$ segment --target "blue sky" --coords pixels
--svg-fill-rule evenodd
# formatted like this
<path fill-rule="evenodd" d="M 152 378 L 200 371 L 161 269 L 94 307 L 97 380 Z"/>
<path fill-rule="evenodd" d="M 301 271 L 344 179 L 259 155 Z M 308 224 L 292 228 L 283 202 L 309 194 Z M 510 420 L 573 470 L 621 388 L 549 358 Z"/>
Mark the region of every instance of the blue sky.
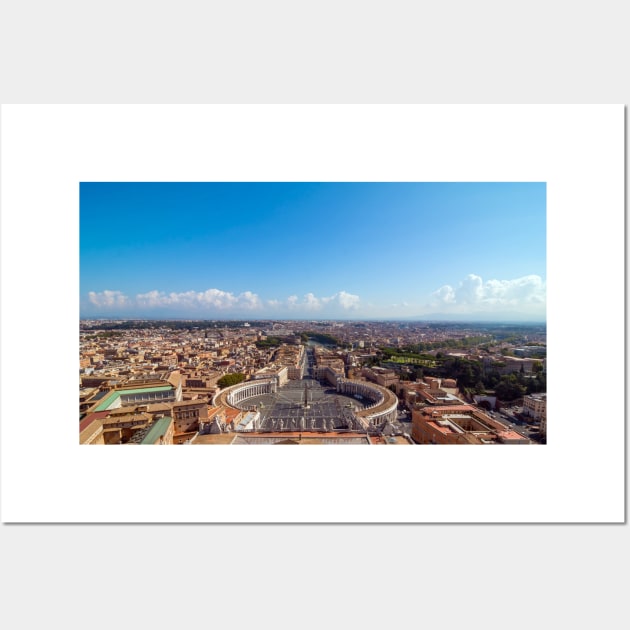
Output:
<path fill-rule="evenodd" d="M 341 319 L 426 317 L 544 321 L 546 308 L 546 187 L 544 183 L 264 183 L 82 183 L 80 190 L 80 281 L 82 317 L 140 317 Z"/>

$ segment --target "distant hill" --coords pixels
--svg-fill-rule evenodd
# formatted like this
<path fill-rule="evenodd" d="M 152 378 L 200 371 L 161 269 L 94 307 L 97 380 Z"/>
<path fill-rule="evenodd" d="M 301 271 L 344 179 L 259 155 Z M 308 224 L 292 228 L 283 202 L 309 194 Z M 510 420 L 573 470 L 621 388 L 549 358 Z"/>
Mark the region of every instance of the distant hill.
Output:
<path fill-rule="evenodd" d="M 490 323 L 497 324 L 502 323 L 511 324 L 515 323 L 522 324 L 534 324 L 543 325 L 547 323 L 543 320 L 529 319 L 518 315 L 508 316 L 499 316 L 495 313 L 488 313 L 462 314 L 450 313 L 446 314 L 442 313 L 427 314 L 409 317 L 399 318 L 402 321 L 416 321 L 439 322 L 463 322 Z"/>

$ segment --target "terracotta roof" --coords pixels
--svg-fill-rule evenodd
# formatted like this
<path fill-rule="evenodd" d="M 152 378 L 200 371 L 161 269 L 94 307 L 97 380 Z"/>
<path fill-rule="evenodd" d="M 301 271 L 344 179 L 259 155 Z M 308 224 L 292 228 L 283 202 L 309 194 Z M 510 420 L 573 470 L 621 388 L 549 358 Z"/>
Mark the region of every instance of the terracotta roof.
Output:
<path fill-rule="evenodd" d="M 448 406 L 444 406 L 428 407 L 423 409 L 422 412 L 426 415 L 432 415 L 435 413 L 437 416 L 441 413 L 446 413 L 451 414 L 460 411 L 465 412 L 469 412 L 478 411 L 477 408 L 470 405 L 452 405 Z"/>
<path fill-rule="evenodd" d="M 235 409 L 228 407 L 222 407 L 225 411 L 225 422 L 228 423 L 232 423 L 242 412 L 241 410 Z"/>
<path fill-rule="evenodd" d="M 504 439 L 524 439 L 526 440 L 527 438 L 520 434 L 514 431 L 510 430 L 505 431 L 496 432 L 498 436 Z"/>
<path fill-rule="evenodd" d="M 80 423 L 79 427 L 80 433 L 84 430 L 95 420 L 103 418 L 107 416 L 109 412 L 105 411 L 100 412 L 94 412 L 87 415 Z"/>
<path fill-rule="evenodd" d="M 427 424 L 427 425 L 434 429 L 443 434 L 451 434 L 458 433 L 452 429 L 452 428 L 446 425 L 446 426 L 439 425 L 435 422 L 434 421 L 430 421 L 425 423 Z"/>

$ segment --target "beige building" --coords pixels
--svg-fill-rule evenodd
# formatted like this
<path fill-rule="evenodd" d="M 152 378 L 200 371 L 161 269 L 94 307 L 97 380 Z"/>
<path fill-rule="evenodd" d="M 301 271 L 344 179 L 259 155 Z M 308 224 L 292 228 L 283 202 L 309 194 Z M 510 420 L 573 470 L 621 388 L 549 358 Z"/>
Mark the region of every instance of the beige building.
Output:
<path fill-rule="evenodd" d="M 397 385 L 397 393 L 411 409 L 415 404 L 438 405 L 460 405 L 464 402 L 452 393 L 439 388 L 440 379 L 432 379 L 424 379 L 430 382 L 416 382 L 412 383 L 402 382 Z"/>
<path fill-rule="evenodd" d="M 528 444 L 529 440 L 518 433 L 507 429 L 482 411 L 470 405 L 458 405 L 460 406 L 426 407 L 412 412 L 412 437 L 417 444 Z"/>
<path fill-rule="evenodd" d="M 145 411 L 116 410 L 115 412 L 101 412 L 92 414 L 80 423 L 80 444 L 113 444 L 140 443 L 148 431 L 156 422 L 166 416 L 162 414 L 154 415 Z M 172 419 L 169 415 L 168 423 L 162 422 L 159 426 L 163 429 L 160 433 L 163 439 L 160 443 L 167 444 L 172 443 L 174 428 Z M 141 433 L 142 438 L 138 437 Z"/>
<path fill-rule="evenodd" d="M 532 394 L 524 396 L 523 401 L 523 414 L 530 416 L 537 420 L 539 420 L 546 416 L 546 393 L 540 393 L 536 394 Z"/>
<path fill-rule="evenodd" d="M 540 425 L 539 432 L 541 436 L 546 438 L 547 419 L 546 398 L 547 397 L 546 393 L 538 393 L 536 394 L 526 395 L 523 400 L 523 414 L 540 421 Z"/>
<path fill-rule="evenodd" d="M 195 432 L 199 430 L 200 423 L 204 423 L 208 417 L 208 405 L 205 401 L 201 402 L 193 400 L 188 402 L 180 402 L 172 404 L 172 415 L 174 422 L 174 433 L 177 434 Z"/>
<path fill-rule="evenodd" d="M 252 380 L 267 379 L 275 378 L 277 382 L 278 387 L 280 387 L 288 381 L 289 377 L 289 369 L 287 366 L 281 367 L 277 367 L 267 366 L 256 371 L 252 376 Z"/>
<path fill-rule="evenodd" d="M 278 366 L 287 368 L 288 379 L 297 380 L 302 378 L 304 371 L 304 356 L 305 350 L 303 345 L 296 346 L 283 344 L 278 349 L 274 356 L 274 363 Z"/>
<path fill-rule="evenodd" d="M 388 387 L 393 384 L 397 384 L 399 382 L 399 378 L 397 374 L 394 370 L 376 367 L 372 368 L 364 367 L 362 370 L 362 375 L 367 379 L 384 387 Z"/>

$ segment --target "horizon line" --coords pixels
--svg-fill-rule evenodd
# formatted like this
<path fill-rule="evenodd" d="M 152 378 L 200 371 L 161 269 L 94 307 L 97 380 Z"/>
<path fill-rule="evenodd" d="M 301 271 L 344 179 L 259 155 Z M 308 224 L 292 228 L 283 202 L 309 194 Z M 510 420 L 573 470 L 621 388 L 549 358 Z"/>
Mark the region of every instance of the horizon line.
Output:
<path fill-rule="evenodd" d="M 274 321 L 283 322 L 317 322 L 321 321 L 340 322 L 365 322 L 369 321 L 392 322 L 403 322 L 407 323 L 420 322 L 429 323 L 433 322 L 456 323 L 500 323 L 547 324 L 546 320 L 493 319 L 459 319 L 414 317 L 398 318 L 375 317 L 371 318 L 285 318 L 256 317 L 252 318 L 234 317 L 210 318 L 172 317 L 141 317 L 113 316 L 81 316 L 79 321 L 109 321 L 113 320 L 126 321 L 206 321 L 213 322 L 230 321 L 247 322 L 251 321 L 260 322 Z"/>

